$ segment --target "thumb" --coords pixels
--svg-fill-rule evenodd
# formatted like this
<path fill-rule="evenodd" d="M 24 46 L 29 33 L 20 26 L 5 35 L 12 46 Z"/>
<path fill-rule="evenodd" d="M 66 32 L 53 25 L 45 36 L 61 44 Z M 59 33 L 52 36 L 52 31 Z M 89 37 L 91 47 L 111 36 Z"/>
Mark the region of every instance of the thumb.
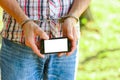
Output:
<path fill-rule="evenodd" d="M 73 35 L 72 28 L 68 28 L 70 29 L 67 29 L 67 37 L 71 40 L 73 40 Z"/>
<path fill-rule="evenodd" d="M 71 40 L 73 40 L 73 35 L 72 34 L 68 34 L 67 37 Z"/>
<path fill-rule="evenodd" d="M 49 36 L 43 31 L 40 33 L 39 34 L 40 38 L 45 39 L 45 40 L 49 39 Z"/>
<path fill-rule="evenodd" d="M 41 28 L 39 28 L 35 30 L 35 33 L 39 36 L 41 37 L 39 38 L 46 39 L 44 40 L 49 39 L 49 37 Z"/>

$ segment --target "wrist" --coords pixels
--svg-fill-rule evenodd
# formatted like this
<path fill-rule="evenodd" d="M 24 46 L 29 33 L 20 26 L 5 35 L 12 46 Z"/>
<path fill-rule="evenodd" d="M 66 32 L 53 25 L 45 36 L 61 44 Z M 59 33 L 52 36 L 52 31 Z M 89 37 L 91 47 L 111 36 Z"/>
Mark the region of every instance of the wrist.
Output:
<path fill-rule="evenodd" d="M 80 19 L 75 16 L 71 15 L 69 15 L 62 17 L 62 18 L 60 22 L 64 22 L 65 20 L 70 19 L 76 22 L 76 24 L 79 20 Z"/>
<path fill-rule="evenodd" d="M 69 17 L 65 19 L 64 22 L 68 22 L 73 24 L 77 24 L 77 23 L 76 19 L 72 18 L 73 17 Z"/>
<path fill-rule="evenodd" d="M 67 18 L 75 19 L 73 20 L 76 21 L 76 24 L 79 20 L 79 18 L 73 15 L 68 15 Z"/>
<path fill-rule="evenodd" d="M 20 23 L 21 28 L 23 28 L 24 25 L 33 20 L 29 19 L 26 19 L 24 20 Z"/>

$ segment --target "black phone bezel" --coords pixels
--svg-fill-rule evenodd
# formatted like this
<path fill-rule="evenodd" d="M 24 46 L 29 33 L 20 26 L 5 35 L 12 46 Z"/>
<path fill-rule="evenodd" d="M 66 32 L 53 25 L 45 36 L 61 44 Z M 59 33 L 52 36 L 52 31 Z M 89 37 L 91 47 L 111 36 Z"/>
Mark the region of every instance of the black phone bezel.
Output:
<path fill-rule="evenodd" d="M 71 50 L 71 44 L 70 40 L 66 37 L 60 37 L 56 38 L 51 38 L 48 40 L 59 39 L 67 38 L 67 43 L 68 41 L 67 45 L 68 43 L 68 51 L 55 52 L 53 52 L 45 53 L 44 45 L 45 47 L 44 43 L 44 40 L 42 39 L 40 43 L 40 52 L 43 54 L 47 54 L 60 53 L 64 53 L 72 51 Z"/>

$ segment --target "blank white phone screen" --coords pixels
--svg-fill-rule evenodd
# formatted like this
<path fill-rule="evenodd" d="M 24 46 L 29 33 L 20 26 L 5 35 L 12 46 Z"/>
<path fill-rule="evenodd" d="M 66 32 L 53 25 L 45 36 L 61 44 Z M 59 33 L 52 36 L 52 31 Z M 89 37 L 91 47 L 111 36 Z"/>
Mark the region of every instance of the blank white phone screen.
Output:
<path fill-rule="evenodd" d="M 59 52 L 63 52 L 68 51 L 68 44 L 67 40 L 68 42 L 67 38 L 60 38 L 62 39 L 57 39 L 45 40 L 44 43 L 44 47 L 45 51 L 44 49 L 45 53 Z"/>

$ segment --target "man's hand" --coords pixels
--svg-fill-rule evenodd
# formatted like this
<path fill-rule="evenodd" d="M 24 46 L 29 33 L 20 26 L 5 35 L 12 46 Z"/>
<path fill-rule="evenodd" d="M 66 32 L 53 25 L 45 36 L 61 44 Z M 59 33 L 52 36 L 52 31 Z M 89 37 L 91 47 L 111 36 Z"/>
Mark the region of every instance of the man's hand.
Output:
<path fill-rule="evenodd" d="M 78 41 L 76 26 L 75 28 L 76 20 L 73 18 L 67 18 L 62 25 L 63 36 L 66 37 L 68 37 L 69 41 L 70 39 L 71 45 L 71 51 L 65 54 L 68 56 L 72 54 L 75 50 L 76 49 L 76 45 L 77 39 Z M 63 55 L 65 53 L 59 53 L 58 55 L 59 57 Z"/>
<path fill-rule="evenodd" d="M 45 39 L 49 39 L 48 35 L 41 29 L 38 25 L 31 21 L 30 21 L 23 26 L 23 30 L 25 38 L 25 43 L 28 47 L 32 48 L 32 49 L 34 52 L 36 54 L 40 57 L 44 58 L 44 55 L 41 54 L 39 49 L 38 49 L 37 45 L 35 41 L 35 37 L 38 36 L 40 36 L 40 38 Z"/>

